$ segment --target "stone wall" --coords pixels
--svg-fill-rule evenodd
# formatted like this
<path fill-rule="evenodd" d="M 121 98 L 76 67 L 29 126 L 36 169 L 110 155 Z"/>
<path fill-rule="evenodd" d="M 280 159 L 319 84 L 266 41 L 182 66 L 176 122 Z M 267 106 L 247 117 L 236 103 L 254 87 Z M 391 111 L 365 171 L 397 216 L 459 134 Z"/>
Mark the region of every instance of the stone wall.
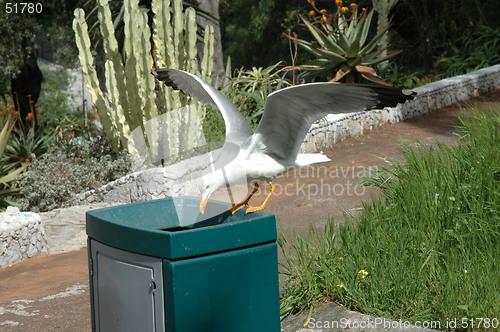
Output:
<path fill-rule="evenodd" d="M 414 99 L 396 107 L 351 114 L 330 115 L 314 124 L 308 133 L 301 148 L 301 152 L 311 153 L 332 145 L 347 138 L 361 135 L 385 124 L 397 122 L 422 115 L 436 109 L 489 92 L 500 86 L 500 64 L 463 75 L 445 79 L 413 89 L 418 94 Z M 193 180 L 209 165 L 207 155 L 192 158 L 164 168 L 155 168 L 131 174 L 95 190 L 78 195 L 79 200 L 83 204 L 87 203 L 102 202 L 112 203 L 117 202 L 126 203 L 182 195 L 194 196 L 199 193 Z"/>
<path fill-rule="evenodd" d="M 41 218 L 37 214 L 29 212 L 20 212 L 18 208 L 9 206 L 5 212 L 0 213 L 0 267 L 8 265 L 20 260 L 36 256 L 36 255 L 47 252 L 45 232 L 41 222 Z"/>

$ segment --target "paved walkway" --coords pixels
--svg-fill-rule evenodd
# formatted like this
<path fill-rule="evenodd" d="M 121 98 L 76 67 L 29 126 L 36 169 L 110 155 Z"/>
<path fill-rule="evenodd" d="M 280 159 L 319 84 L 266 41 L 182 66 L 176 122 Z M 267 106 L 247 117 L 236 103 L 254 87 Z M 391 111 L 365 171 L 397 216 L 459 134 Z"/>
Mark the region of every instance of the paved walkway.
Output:
<path fill-rule="evenodd" d="M 376 189 L 356 186 L 357 175 L 364 175 L 384 165 L 382 158 L 397 159 L 400 155 L 398 150 L 401 143 L 419 141 L 431 144 L 437 141 L 453 144 L 456 140 L 453 129 L 458 123 L 457 117 L 461 112 L 460 108 L 471 104 L 492 107 L 500 102 L 500 91 L 498 88 L 494 93 L 473 99 L 468 102 L 438 110 L 420 118 L 382 127 L 360 137 L 349 139 L 323 151 L 333 160 L 284 176 L 274 182 L 280 191 L 269 203 L 267 211 L 276 214 L 283 225 L 285 234 L 290 235 L 294 231 L 304 234 L 310 222 L 316 227 L 322 227 L 330 215 L 338 222 L 343 221 L 342 210 L 354 209 L 360 202 L 378 194 Z M 34 258 L 0 269 L 0 331 L 50 331 L 87 332 L 91 330 L 89 296 L 83 215 L 81 210 L 71 210 L 69 215 L 61 210 L 44 215 L 51 254 Z M 313 313 L 313 318 L 318 319 L 322 317 L 330 321 L 338 321 L 342 318 L 368 320 L 368 316 L 346 311 L 333 304 L 321 306 Z M 303 329 L 304 316 L 289 318 L 282 324 L 284 331 L 334 331 L 343 329 Z M 368 328 L 352 328 L 348 331 L 375 331 L 368 324 Z M 266 194 L 262 193 L 254 202 L 261 200 Z"/>

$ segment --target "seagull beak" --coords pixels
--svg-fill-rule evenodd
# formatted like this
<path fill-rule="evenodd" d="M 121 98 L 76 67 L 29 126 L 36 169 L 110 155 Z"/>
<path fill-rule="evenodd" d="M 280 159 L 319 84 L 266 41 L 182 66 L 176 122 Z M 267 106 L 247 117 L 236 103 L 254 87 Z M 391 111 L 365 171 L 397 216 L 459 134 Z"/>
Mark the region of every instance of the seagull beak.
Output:
<path fill-rule="evenodd" d="M 202 214 L 204 214 L 208 201 L 209 197 L 208 194 L 206 197 L 202 198 L 201 202 L 200 203 L 199 209 Z"/>

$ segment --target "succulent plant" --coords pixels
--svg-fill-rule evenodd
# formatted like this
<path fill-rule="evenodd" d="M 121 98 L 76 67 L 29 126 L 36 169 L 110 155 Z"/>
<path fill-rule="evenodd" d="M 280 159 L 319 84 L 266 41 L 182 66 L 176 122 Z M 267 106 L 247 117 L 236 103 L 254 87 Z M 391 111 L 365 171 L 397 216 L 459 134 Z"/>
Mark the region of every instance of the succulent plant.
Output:
<path fill-rule="evenodd" d="M 297 66 L 288 67 L 287 70 L 297 70 L 301 71 L 299 78 L 307 80 L 313 79 L 319 76 L 330 76 L 332 81 L 359 82 L 362 78 L 380 84 L 387 85 L 376 72 L 373 66 L 389 59 L 401 52 L 397 51 L 382 56 L 384 49 L 377 49 L 377 44 L 387 31 L 390 26 L 387 26 L 374 36 L 368 39 L 374 10 L 368 11 L 364 8 L 358 14 L 358 6 L 353 3 L 348 7 L 342 6 L 342 1 L 336 1 L 337 9 L 334 14 L 330 14 L 325 9 L 317 10 L 314 1 L 309 1 L 315 10 L 309 12 L 309 17 L 313 22 L 300 15 L 300 17 L 314 38 L 314 43 L 290 35 L 286 36 L 317 58 L 308 63 Z"/>

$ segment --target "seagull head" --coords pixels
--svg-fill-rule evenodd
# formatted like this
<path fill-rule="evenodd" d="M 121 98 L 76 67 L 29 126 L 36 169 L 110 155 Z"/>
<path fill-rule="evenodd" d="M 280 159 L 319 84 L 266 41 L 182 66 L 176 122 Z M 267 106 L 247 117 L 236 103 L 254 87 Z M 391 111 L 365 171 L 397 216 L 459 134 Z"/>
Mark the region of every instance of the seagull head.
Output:
<path fill-rule="evenodd" d="M 220 170 L 207 174 L 203 176 L 199 179 L 198 184 L 201 195 L 201 200 L 200 204 L 199 209 L 202 214 L 204 213 L 210 196 L 219 188 L 226 185 L 226 181 L 221 171 Z"/>

